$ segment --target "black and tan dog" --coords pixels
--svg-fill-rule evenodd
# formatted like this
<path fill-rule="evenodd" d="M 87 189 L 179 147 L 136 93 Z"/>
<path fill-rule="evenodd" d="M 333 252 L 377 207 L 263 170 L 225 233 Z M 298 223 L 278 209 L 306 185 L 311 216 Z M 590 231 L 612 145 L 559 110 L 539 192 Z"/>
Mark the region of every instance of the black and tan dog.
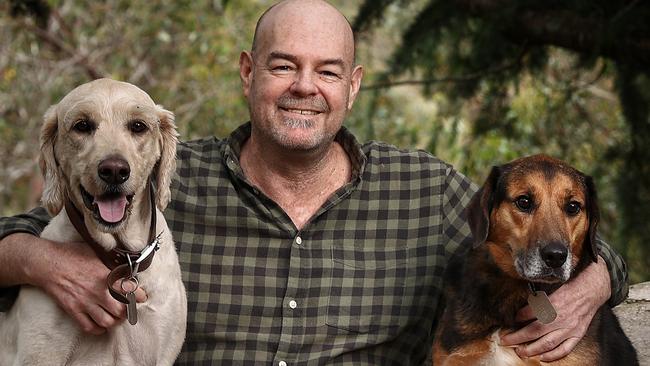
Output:
<path fill-rule="evenodd" d="M 467 213 L 475 244 L 469 251 L 451 260 L 447 271 L 445 297 L 447 305 L 439 323 L 433 348 L 434 366 L 456 365 L 637 365 L 636 353 L 608 305 L 603 305 L 595 315 L 585 336 L 568 356 L 554 362 L 546 363 L 533 359 L 521 360 L 512 348 L 499 346 L 498 331 L 517 329 L 524 325 L 516 323 L 515 314 L 526 305 L 532 287 L 550 293 L 598 258 L 595 236 L 599 216 L 595 189 L 591 178 L 558 160 L 540 155 L 520 159 L 493 169 L 484 185 L 471 201 Z"/>

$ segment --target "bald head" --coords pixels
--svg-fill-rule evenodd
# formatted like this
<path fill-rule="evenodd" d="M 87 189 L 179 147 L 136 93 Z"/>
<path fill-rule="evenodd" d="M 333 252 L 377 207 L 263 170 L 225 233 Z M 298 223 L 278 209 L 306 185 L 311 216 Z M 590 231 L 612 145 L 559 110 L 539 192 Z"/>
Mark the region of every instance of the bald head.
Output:
<path fill-rule="evenodd" d="M 343 35 L 344 48 L 349 51 L 352 65 L 355 61 L 355 43 L 351 25 L 345 16 L 337 9 L 328 3 L 322 0 L 284 0 L 272 6 L 263 13 L 257 22 L 256 26 L 251 51 L 255 52 L 264 38 L 260 36 L 269 32 L 275 33 L 280 27 L 297 33 L 320 32 L 327 32 L 338 33 L 339 37 Z"/>

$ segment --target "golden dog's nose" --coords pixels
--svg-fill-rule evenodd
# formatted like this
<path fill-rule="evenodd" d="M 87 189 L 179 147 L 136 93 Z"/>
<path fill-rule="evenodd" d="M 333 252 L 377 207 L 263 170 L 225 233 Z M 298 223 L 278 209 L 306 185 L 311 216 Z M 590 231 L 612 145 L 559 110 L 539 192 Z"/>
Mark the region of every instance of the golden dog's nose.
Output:
<path fill-rule="evenodd" d="M 543 246 L 540 250 L 540 254 L 544 262 L 551 268 L 558 268 L 562 266 L 566 260 L 568 254 L 567 247 L 559 242 L 555 241 Z"/>
<path fill-rule="evenodd" d="M 100 162 L 98 169 L 98 174 L 101 179 L 105 182 L 109 184 L 121 184 L 128 180 L 130 175 L 130 167 L 127 161 L 120 157 L 116 156 L 111 156 Z"/>

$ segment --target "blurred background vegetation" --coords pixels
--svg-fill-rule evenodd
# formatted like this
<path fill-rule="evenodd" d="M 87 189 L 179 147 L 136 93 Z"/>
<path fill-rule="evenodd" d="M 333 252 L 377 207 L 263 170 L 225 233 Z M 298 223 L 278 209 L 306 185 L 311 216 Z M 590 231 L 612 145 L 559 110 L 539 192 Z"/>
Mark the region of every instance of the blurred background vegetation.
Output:
<path fill-rule="evenodd" d="M 424 149 L 449 162 L 480 184 L 492 166 L 521 156 L 542 152 L 562 159 L 594 177 L 599 191 L 602 215 L 601 234 L 627 258 L 633 283 L 650 279 L 650 131 L 650 3 L 640 0 L 332 0 L 352 21 L 358 42 L 357 61 L 365 66 L 363 90 L 346 124 L 361 140 L 378 139 L 403 147 Z M 13 215 L 36 205 L 40 194 L 40 176 L 36 162 L 39 129 L 43 112 L 78 84 L 104 76 L 135 83 L 175 114 L 183 140 L 212 135 L 223 137 L 249 117 L 241 92 L 238 73 L 239 52 L 250 47 L 256 19 L 273 1 L 213 0 L 164 0 L 144 2 L 121 0 L 84 1 L 76 0 L 7 0 L 0 2 L 0 215 Z"/>

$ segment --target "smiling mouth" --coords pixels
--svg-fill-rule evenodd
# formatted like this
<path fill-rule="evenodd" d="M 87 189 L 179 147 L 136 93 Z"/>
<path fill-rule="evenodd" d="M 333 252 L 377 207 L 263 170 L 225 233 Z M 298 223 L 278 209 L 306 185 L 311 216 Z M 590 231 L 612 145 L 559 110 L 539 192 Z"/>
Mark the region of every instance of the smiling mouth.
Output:
<path fill-rule="evenodd" d="M 92 212 L 95 219 L 102 224 L 109 227 L 117 225 L 126 219 L 134 194 L 127 195 L 124 193 L 116 190 L 107 192 L 97 196 L 91 195 L 84 187 L 80 185 L 80 189 L 84 204 L 87 209 Z"/>
<path fill-rule="evenodd" d="M 291 113 L 305 115 L 316 115 L 321 113 L 322 112 L 312 110 L 298 109 L 287 108 L 279 107 L 282 110 Z"/>

